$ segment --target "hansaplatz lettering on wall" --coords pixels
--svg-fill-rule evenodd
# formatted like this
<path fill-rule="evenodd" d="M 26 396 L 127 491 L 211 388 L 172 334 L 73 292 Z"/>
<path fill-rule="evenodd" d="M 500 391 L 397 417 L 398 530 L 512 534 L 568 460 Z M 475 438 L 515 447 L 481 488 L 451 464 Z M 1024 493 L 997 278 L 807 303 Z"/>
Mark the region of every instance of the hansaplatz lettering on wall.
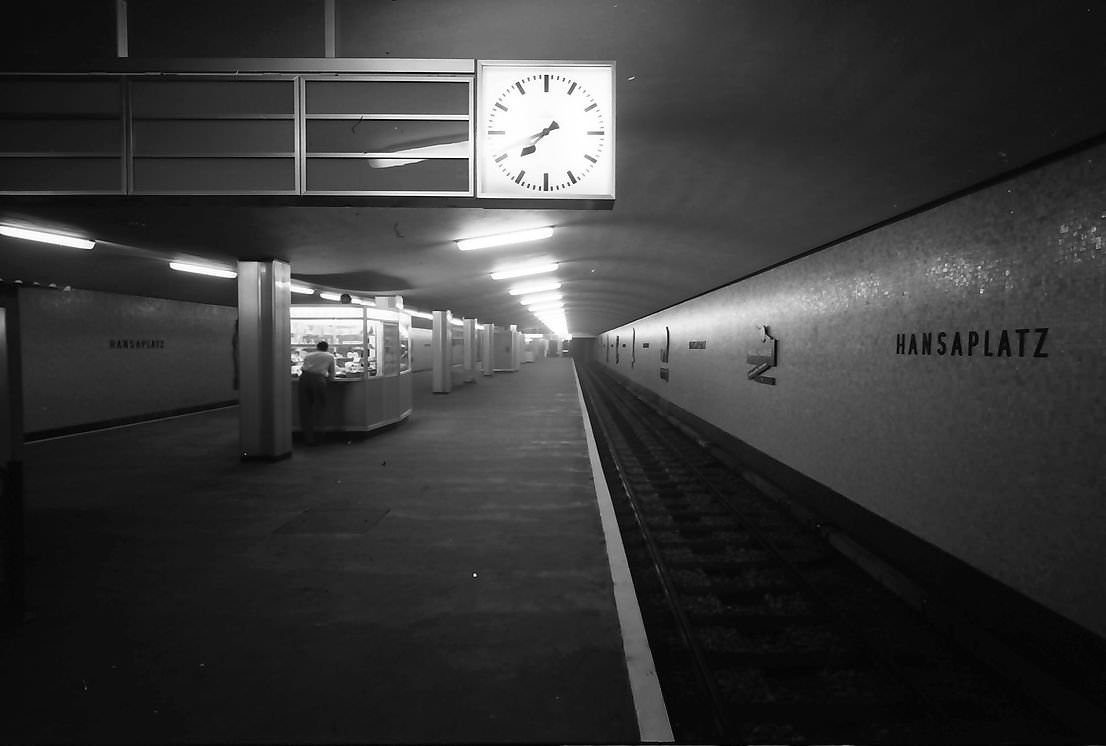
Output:
<path fill-rule="evenodd" d="M 1049 328 L 1019 328 L 1013 329 L 922 332 L 900 333 L 896 335 L 896 354 L 901 355 L 1006 357 L 1022 357 L 1047 358 L 1046 344 Z"/>
<path fill-rule="evenodd" d="M 165 343 L 164 339 L 109 339 L 109 349 L 165 349 Z"/>

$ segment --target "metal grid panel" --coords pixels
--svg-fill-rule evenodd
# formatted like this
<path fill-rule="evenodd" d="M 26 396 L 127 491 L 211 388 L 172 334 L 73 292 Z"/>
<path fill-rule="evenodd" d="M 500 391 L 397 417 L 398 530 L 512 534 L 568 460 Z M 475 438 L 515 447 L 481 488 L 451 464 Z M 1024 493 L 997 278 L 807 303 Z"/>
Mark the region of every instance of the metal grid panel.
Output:
<path fill-rule="evenodd" d="M 122 194 L 125 188 L 123 172 L 123 144 L 124 118 L 120 82 L 114 78 L 63 76 L 47 78 L 25 76 L 0 78 L 0 194 L 78 195 L 83 194 Z"/>
<path fill-rule="evenodd" d="M 473 78 L 469 75 L 403 76 L 368 75 L 364 76 L 305 76 L 301 82 L 304 112 L 301 131 L 302 163 L 301 194 L 324 195 L 472 196 L 474 192 L 473 151 Z"/>

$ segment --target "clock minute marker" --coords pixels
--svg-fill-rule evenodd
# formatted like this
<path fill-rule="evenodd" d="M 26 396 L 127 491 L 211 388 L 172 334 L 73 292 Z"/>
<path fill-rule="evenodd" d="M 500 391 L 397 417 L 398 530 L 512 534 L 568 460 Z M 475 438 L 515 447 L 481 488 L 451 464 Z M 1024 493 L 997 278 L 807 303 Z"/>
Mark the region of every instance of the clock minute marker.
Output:
<path fill-rule="evenodd" d="M 587 131 L 588 136 L 589 135 L 604 135 L 606 131 L 602 130 L 595 130 L 591 131 Z"/>
<path fill-rule="evenodd" d="M 595 108 L 596 108 L 597 104 L 595 103 L 590 104 L 592 105 L 587 106 L 584 110 L 585 112 L 590 111 Z"/>
<path fill-rule="evenodd" d="M 549 174 L 544 172 L 543 177 L 543 191 L 549 191 Z"/>
<path fill-rule="evenodd" d="M 503 153 L 494 159 L 496 163 L 498 163 L 502 161 L 508 157 L 508 153 Z"/>
<path fill-rule="evenodd" d="M 504 106 L 501 102 L 496 102 L 495 106 L 500 109 L 504 111 L 508 111 L 508 107 Z"/>
<path fill-rule="evenodd" d="M 549 85 L 550 77 L 547 73 L 543 76 L 544 80 L 544 92 L 549 93 Z"/>
<path fill-rule="evenodd" d="M 517 184 L 521 183 L 522 179 L 525 174 L 525 170 L 520 170 L 519 174 L 518 174 L 514 180 L 516 184 Z"/>
<path fill-rule="evenodd" d="M 576 178 L 571 171 L 566 171 L 567 175 L 572 184 L 576 184 L 577 180 Z"/>
<path fill-rule="evenodd" d="M 583 156 L 593 164 L 597 162 L 597 159 L 593 157 L 590 155 Z"/>
<path fill-rule="evenodd" d="M 519 81 L 515 83 L 515 87 L 519 90 L 520 94 L 525 95 L 526 92 L 523 86 L 521 81 Z"/>
<path fill-rule="evenodd" d="M 567 95 L 572 95 L 577 86 L 578 85 L 574 82 L 573 81 L 567 92 Z"/>

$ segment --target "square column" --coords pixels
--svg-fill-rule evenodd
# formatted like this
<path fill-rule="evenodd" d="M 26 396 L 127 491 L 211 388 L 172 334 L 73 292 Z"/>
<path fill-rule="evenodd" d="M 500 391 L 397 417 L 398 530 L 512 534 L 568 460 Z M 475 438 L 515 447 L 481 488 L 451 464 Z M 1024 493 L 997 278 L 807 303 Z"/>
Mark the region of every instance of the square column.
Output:
<path fill-rule="evenodd" d="M 23 428 L 22 364 L 21 354 L 18 287 L 0 284 L 0 627 L 8 622 L 21 623 L 26 610 L 25 531 L 22 454 L 24 437 Z"/>
<path fill-rule="evenodd" d="M 452 316 L 450 310 L 434 310 L 432 314 L 432 393 L 450 393 L 452 386 L 452 332 L 451 328 Z"/>
<path fill-rule="evenodd" d="M 482 372 L 484 376 L 494 376 L 494 345 L 495 325 L 491 323 L 486 323 L 481 331 L 480 336 Z"/>
<path fill-rule="evenodd" d="M 463 321 L 463 381 L 466 383 L 471 383 L 475 381 L 475 369 L 476 347 L 477 342 L 476 331 L 477 319 L 465 318 Z"/>
<path fill-rule="evenodd" d="M 288 457 L 292 452 L 292 390 L 290 372 L 290 264 L 279 260 L 239 261 L 238 266 L 238 346 L 240 377 L 240 449 L 242 460 L 276 460 Z"/>

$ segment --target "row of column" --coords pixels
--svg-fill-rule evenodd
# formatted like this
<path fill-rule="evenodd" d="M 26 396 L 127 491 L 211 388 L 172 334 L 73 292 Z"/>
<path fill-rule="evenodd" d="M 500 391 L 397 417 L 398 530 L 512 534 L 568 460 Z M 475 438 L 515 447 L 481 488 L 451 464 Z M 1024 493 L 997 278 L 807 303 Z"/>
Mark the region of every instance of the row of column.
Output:
<path fill-rule="evenodd" d="M 434 393 L 448 393 L 452 390 L 454 361 L 453 346 L 457 340 L 462 345 L 461 366 L 462 379 L 465 384 L 476 381 L 477 348 L 479 349 L 480 371 L 485 376 L 491 376 L 497 371 L 518 370 L 518 340 L 521 336 L 516 325 L 511 325 L 506 333 L 510 335 L 511 344 L 505 347 L 506 354 L 500 354 L 499 343 L 504 332 L 493 324 L 478 325 L 477 319 L 463 318 L 460 327 L 453 323 L 452 313 L 448 310 L 432 311 L 432 389 Z M 497 360 L 501 363 L 509 367 L 497 367 Z"/>

